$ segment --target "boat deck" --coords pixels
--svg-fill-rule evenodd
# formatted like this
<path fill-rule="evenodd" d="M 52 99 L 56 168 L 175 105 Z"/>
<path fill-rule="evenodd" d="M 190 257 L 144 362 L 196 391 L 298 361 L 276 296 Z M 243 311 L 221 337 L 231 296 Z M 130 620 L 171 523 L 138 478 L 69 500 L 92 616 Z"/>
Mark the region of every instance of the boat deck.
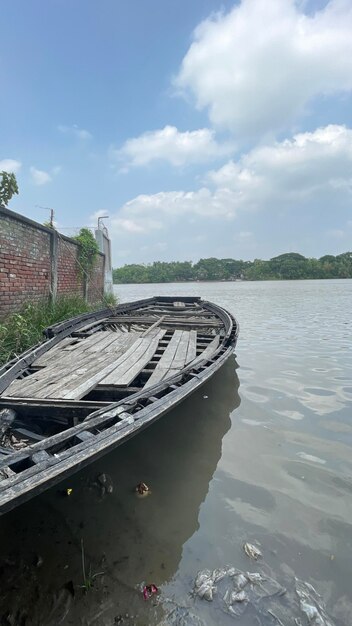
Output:
<path fill-rule="evenodd" d="M 128 313 L 105 318 L 85 327 L 65 338 L 57 345 L 34 361 L 24 377 L 15 379 L 3 393 L 3 397 L 15 399 L 45 399 L 78 401 L 82 399 L 114 399 L 129 395 L 130 391 L 150 387 L 176 374 L 189 364 L 212 354 L 219 346 L 221 323 L 217 317 L 196 303 L 188 306 L 183 302 L 176 302 L 170 305 L 145 306 L 132 314 Z"/>

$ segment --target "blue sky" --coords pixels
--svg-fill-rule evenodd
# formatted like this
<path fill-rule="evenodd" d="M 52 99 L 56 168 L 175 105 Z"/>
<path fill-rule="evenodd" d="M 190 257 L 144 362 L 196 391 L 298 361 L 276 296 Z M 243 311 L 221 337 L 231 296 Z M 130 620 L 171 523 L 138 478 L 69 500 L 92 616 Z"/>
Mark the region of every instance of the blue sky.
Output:
<path fill-rule="evenodd" d="M 0 168 L 16 171 L 21 194 L 12 200 L 9 207 L 41 222 L 48 216 L 38 205 L 54 208 L 59 229 L 66 234 L 81 226 L 94 225 L 99 214 L 110 214 L 107 224 L 112 238 L 114 266 L 135 262 L 206 257 L 267 258 L 286 251 L 297 251 L 311 257 L 351 250 L 352 130 L 352 2 L 344 1 L 243 0 L 238 2 L 156 0 L 127 2 L 79 0 L 13 1 L 2 6 L 2 38 L 0 44 L 1 99 Z"/>

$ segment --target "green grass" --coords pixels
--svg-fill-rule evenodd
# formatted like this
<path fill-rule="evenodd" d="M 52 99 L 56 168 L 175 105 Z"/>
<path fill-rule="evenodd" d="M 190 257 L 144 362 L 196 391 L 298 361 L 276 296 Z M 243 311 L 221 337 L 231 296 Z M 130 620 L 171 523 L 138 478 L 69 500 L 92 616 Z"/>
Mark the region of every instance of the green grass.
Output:
<path fill-rule="evenodd" d="M 86 312 L 109 306 L 113 306 L 117 304 L 117 300 L 109 294 L 104 296 L 104 301 L 100 304 L 92 306 L 85 302 L 83 298 L 75 296 L 66 297 L 62 296 L 57 299 L 55 303 L 51 303 L 45 300 L 35 303 L 28 303 L 17 312 L 0 321 L 0 366 L 27 349 L 43 340 L 43 330 L 47 327 L 64 320 Z"/>

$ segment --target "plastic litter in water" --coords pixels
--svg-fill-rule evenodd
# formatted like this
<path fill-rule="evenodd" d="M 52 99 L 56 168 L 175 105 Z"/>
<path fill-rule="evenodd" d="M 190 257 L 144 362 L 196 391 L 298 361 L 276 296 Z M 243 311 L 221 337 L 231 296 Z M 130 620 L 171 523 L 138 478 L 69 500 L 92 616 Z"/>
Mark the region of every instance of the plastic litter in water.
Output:
<path fill-rule="evenodd" d="M 142 591 L 144 599 L 144 600 L 148 600 L 150 598 L 155 594 L 158 592 L 158 588 L 152 583 L 153 584 L 146 585 L 143 587 L 143 591 Z"/>
<path fill-rule="evenodd" d="M 246 542 L 243 547 L 245 552 L 249 558 L 254 558 L 252 559 L 256 560 L 263 555 L 262 554 L 260 550 L 254 545 L 247 542 Z"/>
<path fill-rule="evenodd" d="M 138 496 L 142 496 L 143 497 L 149 495 L 151 492 L 150 488 L 143 482 L 141 482 L 136 486 L 135 491 Z"/>
<path fill-rule="evenodd" d="M 322 604 L 322 598 L 311 584 L 300 580 L 296 577 L 295 581 L 296 585 L 296 592 L 299 598 L 301 611 L 305 614 L 308 619 L 309 626 L 335 626 L 329 618 Z"/>
<path fill-rule="evenodd" d="M 294 588 L 291 584 L 289 592 L 277 581 L 272 577 L 260 572 L 244 572 L 231 566 L 212 570 L 205 570 L 198 572 L 194 584 L 193 595 L 209 602 L 215 601 L 219 608 L 227 614 L 237 618 L 243 615 L 249 605 L 261 621 L 266 618 L 264 623 L 273 624 L 273 618 L 279 626 L 293 623 L 297 626 L 335 626 L 328 616 L 324 607 L 322 599 L 312 585 L 296 578 Z"/>

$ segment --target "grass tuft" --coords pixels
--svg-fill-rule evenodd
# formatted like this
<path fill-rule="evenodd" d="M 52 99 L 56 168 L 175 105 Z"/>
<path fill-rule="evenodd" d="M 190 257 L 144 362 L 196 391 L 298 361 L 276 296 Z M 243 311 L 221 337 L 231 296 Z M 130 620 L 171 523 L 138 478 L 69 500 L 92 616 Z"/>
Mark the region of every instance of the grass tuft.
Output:
<path fill-rule="evenodd" d="M 111 296 L 104 296 L 104 301 L 99 305 L 92 306 L 85 302 L 83 298 L 76 296 L 60 296 L 54 304 L 45 300 L 34 303 L 28 303 L 21 308 L 18 312 L 10 315 L 0 322 L 0 366 L 27 349 L 43 340 L 43 330 L 47 327 L 80 314 L 108 306 L 112 306 L 116 305 L 116 299 L 112 300 Z"/>

